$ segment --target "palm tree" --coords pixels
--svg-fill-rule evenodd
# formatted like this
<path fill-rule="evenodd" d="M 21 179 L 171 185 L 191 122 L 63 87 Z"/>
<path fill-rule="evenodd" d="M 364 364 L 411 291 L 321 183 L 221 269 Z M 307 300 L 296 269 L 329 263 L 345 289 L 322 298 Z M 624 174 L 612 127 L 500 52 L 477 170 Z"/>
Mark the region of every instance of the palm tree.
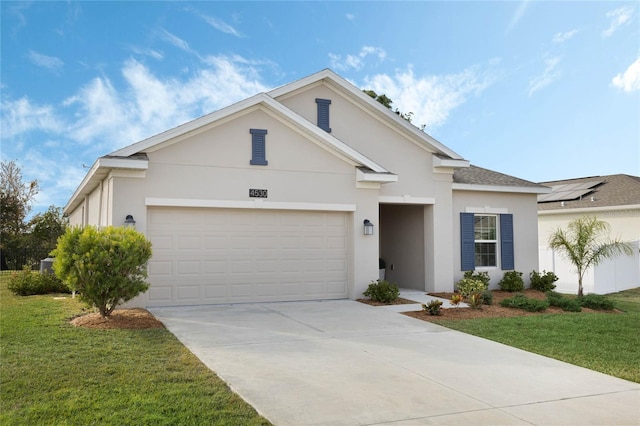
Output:
<path fill-rule="evenodd" d="M 590 267 L 598 264 L 605 259 L 612 258 L 620 254 L 632 255 L 632 250 L 630 245 L 618 239 L 606 239 L 610 227 L 608 223 L 591 216 L 584 216 L 570 222 L 566 231 L 559 228 L 551 235 L 549 242 L 550 249 L 558 250 L 570 260 L 577 269 L 578 275 L 578 296 L 583 296 L 583 276 Z"/>

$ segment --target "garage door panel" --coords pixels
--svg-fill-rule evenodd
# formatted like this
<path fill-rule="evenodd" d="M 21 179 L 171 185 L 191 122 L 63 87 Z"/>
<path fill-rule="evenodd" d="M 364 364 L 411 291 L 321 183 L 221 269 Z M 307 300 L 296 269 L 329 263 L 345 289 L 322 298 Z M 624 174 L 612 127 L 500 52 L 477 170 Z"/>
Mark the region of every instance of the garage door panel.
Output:
<path fill-rule="evenodd" d="M 151 306 L 269 301 L 304 300 L 347 297 L 347 245 L 347 215 L 342 212 L 312 212 L 214 209 L 150 208 L 148 215 L 148 234 L 153 246 L 153 258 L 149 265 L 149 302 Z"/>

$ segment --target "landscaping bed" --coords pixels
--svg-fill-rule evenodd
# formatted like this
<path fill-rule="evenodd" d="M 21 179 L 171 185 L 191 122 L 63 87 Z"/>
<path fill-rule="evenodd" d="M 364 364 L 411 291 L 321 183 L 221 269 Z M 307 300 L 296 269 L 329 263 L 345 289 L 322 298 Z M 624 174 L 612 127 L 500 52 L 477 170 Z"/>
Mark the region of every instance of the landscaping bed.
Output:
<path fill-rule="evenodd" d="M 405 312 L 405 315 L 427 321 L 436 321 L 444 319 L 457 320 L 462 320 L 482 318 L 495 318 L 508 317 L 527 316 L 549 314 L 569 314 L 558 307 L 552 306 L 541 312 L 529 312 L 524 310 L 505 307 L 500 306 L 500 302 L 505 299 L 514 297 L 517 293 L 510 292 L 499 290 L 492 291 L 493 297 L 493 301 L 492 305 L 484 305 L 479 309 L 468 308 L 466 307 L 442 308 L 439 316 L 431 315 L 423 310 L 419 311 Z M 520 293 L 531 299 L 546 300 L 546 294 L 535 290 L 527 289 Z M 450 300 L 454 293 L 427 293 L 432 296 Z M 582 312 L 605 312 L 586 308 L 582 308 Z M 606 313 L 615 313 L 620 311 L 615 310 Z"/>

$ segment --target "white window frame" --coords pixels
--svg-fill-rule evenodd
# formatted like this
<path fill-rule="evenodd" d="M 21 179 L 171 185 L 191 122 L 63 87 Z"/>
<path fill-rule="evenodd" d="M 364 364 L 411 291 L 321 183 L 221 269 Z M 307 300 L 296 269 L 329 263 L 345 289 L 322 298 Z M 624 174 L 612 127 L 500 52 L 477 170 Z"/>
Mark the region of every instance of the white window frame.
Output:
<path fill-rule="evenodd" d="M 474 239 L 474 255 L 475 259 L 476 269 L 497 269 L 499 266 L 499 250 L 500 242 L 499 237 L 500 233 L 499 226 L 499 215 L 497 214 L 474 213 L 474 237 L 476 234 L 476 225 L 475 218 L 492 217 L 495 225 L 495 239 Z M 478 243 L 493 244 L 495 249 L 494 254 L 494 259 L 495 261 L 493 265 L 479 265 L 478 258 L 477 245 Z"/>

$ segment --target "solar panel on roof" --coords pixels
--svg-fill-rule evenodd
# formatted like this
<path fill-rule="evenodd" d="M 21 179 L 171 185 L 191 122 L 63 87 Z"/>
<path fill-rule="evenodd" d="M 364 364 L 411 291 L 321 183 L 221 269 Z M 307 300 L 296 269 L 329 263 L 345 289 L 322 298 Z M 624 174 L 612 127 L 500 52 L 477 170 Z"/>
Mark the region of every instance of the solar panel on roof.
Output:
<path fill-rule="evenodd" d="M 538 202 L 568 201 L 577 199 L 592 191 L 594 187 L 602 183 L 604 181 L 589 181 L 591 182 L 586 182 L 567 184 L 552 186 L 552 192 L 548 194 L 541 194 L 538 198 Z"/>

